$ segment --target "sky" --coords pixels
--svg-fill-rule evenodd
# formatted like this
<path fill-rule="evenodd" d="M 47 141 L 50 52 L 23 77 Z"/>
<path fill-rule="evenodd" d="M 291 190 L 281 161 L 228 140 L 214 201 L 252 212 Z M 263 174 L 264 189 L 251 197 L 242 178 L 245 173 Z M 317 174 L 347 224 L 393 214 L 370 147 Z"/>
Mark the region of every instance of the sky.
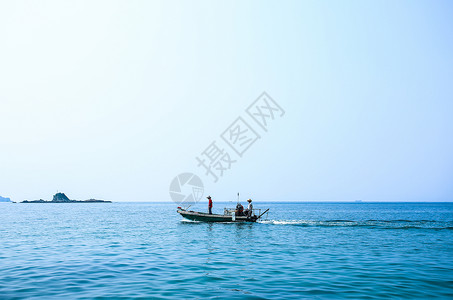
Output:
<path fill-rule="evenodd" d="M 239 191 L 242 198 L 271 201 L 453 201 L 453 5 L 451 1 L 89 1 L 19 1 L 0 1 L 0 195 L 16 201 L 51 198 L 56 191 L 64 192 L 72 199 L 96 198 L 117 201 L 172 201 L 169 192 L 171 181 L 181 173 L 192 173 L 203 182 L 204 196 L 211 194 L 215 200 L 235 200 Z M 220 137 L 239 116 L 260 137 L 240 156 Z M 213 142 L 234 162 L 219 176 L 217 182 L 198 162 Z M 268 123 L 265 131 L 246 111 L 264 91 L 281 108 Z"/>

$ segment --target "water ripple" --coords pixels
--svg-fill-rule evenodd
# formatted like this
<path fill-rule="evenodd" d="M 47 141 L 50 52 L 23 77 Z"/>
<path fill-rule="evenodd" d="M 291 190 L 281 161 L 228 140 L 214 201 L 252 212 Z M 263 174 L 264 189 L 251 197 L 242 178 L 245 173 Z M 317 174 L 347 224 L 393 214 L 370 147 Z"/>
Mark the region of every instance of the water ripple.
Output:
<path fill-rule="evenodd" d="M 215 224 L 182 221 L 172 204 L 111 203 L 111 205 L 97 204 L 73 205 L 10 205 L 2 207 L 2 226 L 0 230 L 0 299 L 84 299 L 141 298 L 164 299 L 306 299 L 359 298 L 376 299 L 399 298 L 452 298 L 453 292 L 453 205 L 416 204 L 404 206 L 397 204 L 368 205 L 364 204 L 293 204 L 269 203 L 272 219 L 254 224 L 225 223 Z"/>

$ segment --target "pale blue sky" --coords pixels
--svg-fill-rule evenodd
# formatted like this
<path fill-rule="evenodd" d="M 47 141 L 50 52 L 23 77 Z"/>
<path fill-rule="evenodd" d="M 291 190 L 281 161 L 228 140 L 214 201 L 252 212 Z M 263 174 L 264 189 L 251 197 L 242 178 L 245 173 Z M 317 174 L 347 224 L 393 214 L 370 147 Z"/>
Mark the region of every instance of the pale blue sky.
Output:
<path fill-rule="evenodd" d="M 182 172 L 197 172 L 205 184 L 206 192 L 221 200 L 233 198 L 237 192 L 257 200 L 312 200 L 453 201 L 453 3 L 445 1 L 1 1 L 0 9 L 0 194 L 15 200 L 49 198 L 58 190 L 75 199 L 99 198 L 117 201 L 139 201 L 170 200 L 168 189 L 172 178 Z M 195 158 L 230 125 L 263 90 L 270 94 L 286 111 L 223 177 L 215 184 L 197 167 Z"/>

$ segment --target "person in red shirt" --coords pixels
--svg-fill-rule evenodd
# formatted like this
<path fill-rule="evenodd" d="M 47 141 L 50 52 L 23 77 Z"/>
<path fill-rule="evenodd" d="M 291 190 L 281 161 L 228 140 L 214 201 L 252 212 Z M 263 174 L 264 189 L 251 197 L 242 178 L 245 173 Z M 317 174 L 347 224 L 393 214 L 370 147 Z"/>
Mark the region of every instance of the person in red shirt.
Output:
<path fill-rule="evenodd" d="M 208 196 L 207 198 L 209 201 L 208 205 L 209 213 L 210 214 L 212 214 L 212 207 L 213 205 L 211 197 L 212 196 Z"/>

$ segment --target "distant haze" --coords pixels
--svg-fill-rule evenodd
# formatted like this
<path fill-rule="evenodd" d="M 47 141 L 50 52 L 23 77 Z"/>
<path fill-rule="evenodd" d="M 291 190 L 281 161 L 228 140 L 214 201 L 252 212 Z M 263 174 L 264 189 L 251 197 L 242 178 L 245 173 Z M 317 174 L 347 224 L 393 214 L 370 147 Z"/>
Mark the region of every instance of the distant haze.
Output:
<path fill-rule="evenodd" d="M 237 195 L 258 200 L 316 200 L 453 201 L 453 3 L 448 1 L 23 1 L 1 1 L 0 7 L 0 195 L 15 201 L 42 199 L 50 200 L 58 190 L 72 199 L 101 199 L 117 201 L 170 201 L 169 186 L 174 177 L 183 172 L 193 172 L 203 180 L 205 196 L 210 193 L 215 200 L 236 199 Z M 214 141 L 233 154 L 221 141 L 220 136 L 241 115 L 262 136 L 231 166 L 215 184 L 195 159 Z M 274 120 L 265 133 L 244 111 L 264 90 L 285 110 L 285 115 Z"/>

